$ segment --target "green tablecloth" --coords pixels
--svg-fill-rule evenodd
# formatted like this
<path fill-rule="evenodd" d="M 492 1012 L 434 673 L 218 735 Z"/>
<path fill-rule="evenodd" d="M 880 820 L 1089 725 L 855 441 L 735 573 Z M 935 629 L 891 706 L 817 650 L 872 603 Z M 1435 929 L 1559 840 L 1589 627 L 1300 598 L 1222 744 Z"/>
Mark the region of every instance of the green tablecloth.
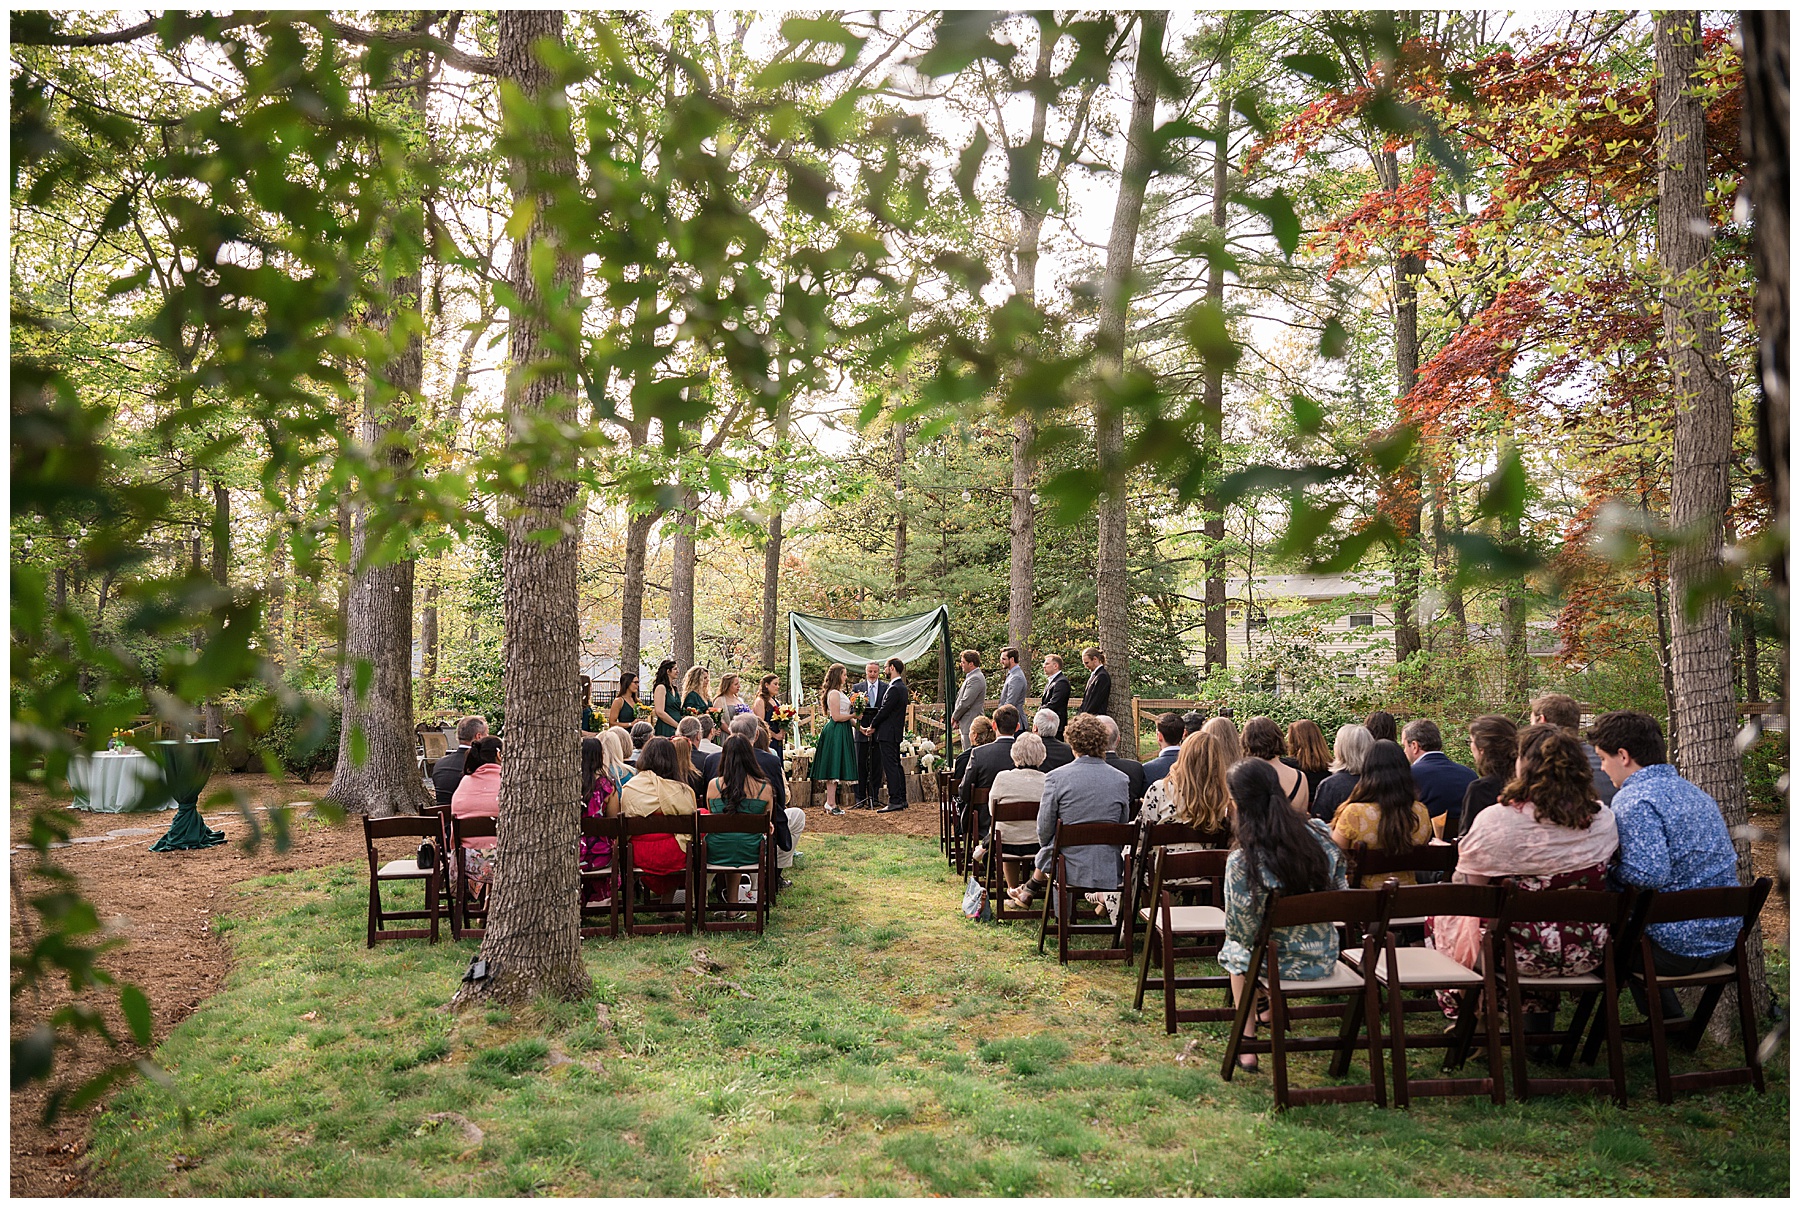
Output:
<path fill-rule="evenodd" d="M 167 833 L 149 849 L 161 852 L 206 848 L 224 843 L 227 836 L 207 827 L 197 808 L 198 799 L 219 760 L 221 745 L 217 738 L 187 741 L 161 741 L 150 744 L 152 754 L 162 771 L 169 795 L 178 805 L 177 813 Z"/>

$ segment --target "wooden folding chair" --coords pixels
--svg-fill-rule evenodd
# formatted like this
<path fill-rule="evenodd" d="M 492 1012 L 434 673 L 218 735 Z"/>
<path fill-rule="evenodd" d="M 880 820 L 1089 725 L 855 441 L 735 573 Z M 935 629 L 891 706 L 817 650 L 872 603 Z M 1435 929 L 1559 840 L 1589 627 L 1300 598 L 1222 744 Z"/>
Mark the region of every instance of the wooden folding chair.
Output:
<path fill-rule="evenodd" d="M 580 934 L 583 939 L 603 935 L 612 938 L 619 934 L 621 885 L 619 870 L 625 831 L 623 820 L 617 817 L 581 817 L 581 836 L 586 838 L 610 840 L 610 853 L 603 869 L 580 869 Z M 603 902 L 588 903 L 588 888 L 597 885 L 604 889 L 607 896 Z"/>
<path fill-rule="evenodd" d="M 956 823 L 955 783 L 949 772 L 940 771 L 934 774 L 937 791 L 940 828 L 940 850 L 945 855 L 949 868 L 955 868 L 958 862 L 955 852 L 955 845 L 957 841 Z"/>
<path fill-rule="evenodd" d="M 1642 891 L 1619 951 L 1638 951 L 1642 969 L 1627 973 L 1631 981 L 1641 985 L 1647 998 L 1649 1022 L 1620 1029 L 1622 1039 L 1647 1040 L 1651 1044 L 1658 1102 L 1672 1105 L 1674 1093 L 1750 1083 L 1759 1094 L 1766 1093 L 1758 1048 L 1758 1036 L 1744 946 L 1773 886 L 1770 879 L 1762 876 L 1751 885 L 1670 892 Z M 1714 968 L 1688 975 L 1666 976 L 1655 973 L 1651 939 L 1646 928 L 1654 924 L 1729 917 L 1743 920 L 1730 955 Z M 1736 986 L 1745 1063 L 1741 1066 L 1676 1074 L 1670 1073 L 1670 1040 L 1677 1040 L 1686 1053 L 1696 1051 L 1726 986 Z M 1660 991 L 1664 988 L 1705 987 L 1700 1000 L 1688 1021 L 1671 1031 L 1664 1019 Z M 1594 1027 L 1582 1056 L 1584 1064 L 1593 1065 L 1601 1038 L 1600 1026 Z"/>
<path fill-rule="evenodd" d="M 988 806 L 991 796 L 991 785 L 972 789 L 969 807 L 956 806 L 958 813 L 956 859 L 958 881 L 976 873 L 973 858 L 973 849 L 976 844 L 977 821 L 979 817 L 979 807 Z"/>
<path fill-rule="evenodd" d="M 1080 908 L 1088 892 L 1110 892 L 1122 888 L 1132 875 L 1132 861 L 1127 857 L 1119 887 L 1070 885 L 1066 879 L 1066 852 L 1073 847 L 1102 846 L 1120 850 L 1134 842 L 1138 830 L 1132 823 L 1068 823 L 1059 821 L 1053 842 L 1051 876 L 1041 913 L 1038 951 L 1042 955 L 1052 924 L 1053 902 L 1059 962 L 1065 964 L 1072 960 L 1129 960 L 1133 953 L 1118 942 L 1123 928 L 1117 921 L 1080 922 Z M 1072 948 L 1070 942 L 1071 935 L 1107 935 L 1113 942 L 1105 948 Z M 1098 908 L 1090 907 L 1098 915 Z"/>
<path fill-rule="evenodd" d="M 759 814 L 732 813 L 696 815 L 695 860 L 700 870 L 693 893 L 696 917 L 701 932 L 752 931 L 763 935 L 768 914 L 770 896 L 768 889 L 774 876 L 773 818 L 769 812 Z M 755 862 L 743 865 L 713 863 L 706 849 L 706 835 L 749 834 L 758 838 L 758 854 Z M 708 906 L 709 886 L 714 876 L 723 874 L 735 878 L 747 872 L 756 878 L 756 901 L 752 903 L 723 903 L 715 909 Z M 709 921 L 710 916 L 745 912 L 747 906 L 752 917 L 748 919 L 719 918 Z"/>
<path fill-rule="evenodd" d="M 1507 1000 L 1508 1024 L 1501 1041 L 1511 1048 L 1513 1090 L 1520 1102 L 1545 1093 L 1610 1093 L 1621 1109 L 1628 1104 L 1618 1008 L 1617 942 L 1630 917 L 1635 894 L 1579 889 L 1524 891 L 1508 891 L 1496 922 L 1487 930 L 1483 960 L 1499 974 Z M 1514 923 L 1589 923 L 1606 925 L 1608 934 L 1598 971 L 1566 977 L 1539 977 L 1519 974 L 1515 947 L 1508 939 Z M 1528 1072 L 1527 1049 L 1560 1045 L 1557 1066 L 1567 1069 L 1580 1042 L 1594 998 L 1603 998 L 1602 1013 L 1594 1027 L 1603 1028 L 1608 1047 L 1609 1076 L 1605 1078 L 1532 1078 Z M 1523 991 L 1573 992 L 1581 996 L 1571 1024 L 1568 1028 L 1541 1033 L 1524 1032 Z"/>
<path fill-rule="evenodd" d="M 440 805 L 433 803 L 420 808 L 420 816 L 433 821 L 438 825 L 439 831 L 432 841 L 438 853 L 438 861 L 441 871 L 439 882 L 440 899 L 443 903 L 442 912 L 447 919 L 451 916 L 451 905 L 454 893 L 455 870 L 450 865 L 450 853 L 454 850 L 451 823 L 451 807 L 447 804 Z"/>
<path fill-rule="evenodd" d="M 448 752 L 448 741 L 445 735 L 440 731 L 424 731 L 420 735 L 424 758 L 428 767 L 432 765 Z"/>
<path fill-rule="evenodd" d="M 363 820 L 369 872 L 369 900 L 367 926 L 367 947 L 373 948 L 378 940 L 427 938 L 435 944 L 439 937 L 441 860 L 429 869 L 419 869 L 417 848 L 420 839 L 437 837 L 436 819 L 403 816 L 376 820 L 365 816 Z M 425 910 L 388 910 L 383 907 L 380 892 L 382 884 L 412 880 L 424 881 Z M 409 850 L 401 857 L 383 862 L 377 848 L 377 840 L 402 839 L 410 840 Z M 429 928 L 397 929 L 384 927 L 387 922 L 429 919 Z"/>
<path fill-rule="evenodd" d="M 1298 1104 L 1374 1101 L 1385 1108 L 1387 1100 L 1381 1060 L 1380 1022 L 1375 982 L 1370 972 L 1385 935 L 1389 890 L 1381 889 L 1340 890 L 1285 896 L 1276 890 L 1270 892 L 1249 970 L 1263 969 L 1253 984 L 1248 981 L 1236 1011 L 1222 1067 L 1222 1079 L 1232 1080 L 1240 1053 L 1270 1053 L 1274 1064 L 1274 1097 L 1278 1110 Z M 1329 976 L 1311 981 L 1282 981 L 1274 932 L 1290 927 L 1318 923 L 1359 926 L 1365 936 L 1359 969 L 1339 959 Z M 1287 1056 L 1289 1052 L 1331 1051 L 1335 1054 L 1330 1070 L 1332 1077 L 1345 1076 L 1359 1034 L 1366 1027 L 1370 1081 L 1360 1084 L 1294 1089 L 1288 1083 Z M 1267 1039 L 1242 1035 L 1256 1002 L 1258 987 L 1267 992 L 1272 1012 Z M 1339 1018 L 1342 1022 L 1337 1037 L 1287 1034 L 1290 1019 Z M 1289 1006 L 1290 998 L 1346 998 L 1344 1003 Z"/>
<path fill-rule="evenodd" d="M 1149 823 L 1140 819 L 1137 823 L 1139 830 L 1131 849 L 1132 857 L 1130 864 L 1133 875 L 1121 890 L 1120 915 L 1123 929 L 1121 943 L 1128 950 L 1135 951 L 1137 926 L 1146 917 L 1143 913 L 1144 906 L 1155 907 L 1157 901 L 1150 893 L 1150 878 L 1155 865 L 1155 853 L 1173 843 L 1205 843 L 1208 839 L 1192 825 L 1181 823 Z M 1222 882 L 1201 887 L 1199 892 L 1212 894 L 1205 902 L 1192 902 L 1193 890 L 1187 890 L 1184 895 L 1191 899 L 1186 904 L 1222 906 Z"/>
<path fill-rule="evenodd" d="M 988 850 L 985 865 L 985 876 L 988 894 L 992 901 L 996 921 L 1020 920 L 1031 921 L 1038 918 L 1039 912 L 1014 906 L 1007 896 L 1007 888 L 1003 874 L 1004 862 L 1024 863 L 1029 871 L 1034 857 L 1005 855 L 1001 849 L 999 825 L 1003 822 L 1035 822 L 1039 807 L 1037 802 L 1001 802 L 990 806 L 992 821 L 987 839 Z"/>
<path fill-rule="evenodd" d="M 459 817 L 452 815 L 450 819 L 455 864 L 453 869 L 454 887 L 452 895 L 451 926 L 453 937 L 459 940 L 466 938 L 481 938 L 484 934 L 488 900 L 487 889 L 474 890 L 465 874 L 464 849 L 467 839 L 497 836 L 497 819 L 493 817 Z M 474 920 L 479 920 L 480 926 L 470 926 Z"/>
<path fill-rule="evenodd" d="M 1369 848 L 1367 843 L 1358 841 L 1346 855 L 1346 873 L 1349 886 L 1355 888 L 1378 886 L 1388 877 L 1400 873 L 1453 873 L 1457 867 L 1458 849 L 1452 844 L 1421 844 L 1395 853 Z M 1391 918 L 1387 923 L 1388 930 L 1423 928 L 1424 916 Z"/>
<path fill-rule="evenodd" d="M 631 936 L 680 932 L 693 933 L 696 880 L 694 873 L 696 855 L 691 842 L 696 815 L 657 815 L 623 818 L 625 849 L 621 862 L 621 885 L 626 934 Z M 632 847 L 636 839 L 653 833 L 690 837 L 690 844 L 684 874 L 684 894 L 682 903 L 664 901 L 639 903 L 637 894 L 641 886 Z M 661 922 L 638 922 L 640 913 L 665 920 Z M 681 916 L 680 922 L 668 921 L 676 913 Z"/>
<path fill-rule="evenodd" d="M 1397 945 L 1391 921 L 1455 915 L 1490 921 L 1501 913 L 1506 891 L 1502 886 L 1450 885 L 1395 886 L 1389 901 L 1390 924 L 1385 928 L 1384 947 L 1374 969 L 1375 980 L 1386 995 L 1395 1105 L 1406 1108 L 1412 1097 L 1487 1094 L 1495 1105 L 1504 1104 L 1505 1094 L 1499 1043 L 1499 1001 L 1493 961 L 1483 959 L 1481 972 L 1468 969 L 1435 949 Z M 1473 1037 L 1477 1023 L 1481 1025 L 1489 1070 L 1486 1078 L 1444 1076 L 1413 1080 L 1408 1073 L 1408 1048 L 1445 1048 L 1445 1075 Z M 1405 1014 L 1428 1014 L 1440 1026 L 1442 1018 L 1435 991 L 1460 990 L 1465 995 L 1455 1034 L 1447 1035 L 1437 1026 L 1417 1034 L 1406 1031 Z M 1345 953 L 1344 962 L 1360 968 L 1361 956 Z"/>
<path fill-rule="evenodd" d="M 1181 1022 L 1216 1022 L 1234 1019 L 1236 1011 L 1229 1003 L 1230 976 L 1225 974 L 1176 977 L 1175 960 L 1215 960 L 1225 938 L 1224 910 L 1216 905 L 1176 905 L 1169 881 L 1205 878 L 1215 901 L 1222 901 L 1222 883 L 1229 852 L 1223 849 L 1173 853 L 1163 846 L 1155 850 L 1150 888 L 1143 907 L 1135 908 L 1145 931 L 1145 946 L 1137 980 L 1134 1009 L 1142 1010 L 1146 989 L 1159 989 L 1163 991 L 1165 1031 L 1172 1036 Z M 1176 990 L 1225 988 L 1228 1005 L 1218 1008 L 1176 1008 Z M 1160 972 L 1151 976 L 1153 962 Z"/>

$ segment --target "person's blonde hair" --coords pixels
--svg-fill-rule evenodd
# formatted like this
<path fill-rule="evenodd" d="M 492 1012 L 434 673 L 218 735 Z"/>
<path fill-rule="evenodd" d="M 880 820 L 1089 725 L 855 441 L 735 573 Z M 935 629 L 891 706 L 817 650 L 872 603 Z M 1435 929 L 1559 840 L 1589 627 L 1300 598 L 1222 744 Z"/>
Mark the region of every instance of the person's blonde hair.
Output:
<path fill-rule="evenodd" d="M 1011 751 L 1014 766 L 1021 768 L 1039 768 L 1047 754 L 1042 738 L 1034 732 L 1028 731 L 1019 735 L 1014 741 Z"/>
<path fill-rule="evenodd" d="M 1201 728 L 1201 732 L 1209 735 L 1220 745 L 1221 753 L 1228 767 L 1237 762 L 1243 755 L 1242 745 L 1236 725 L 1232 719 L 1220 715 L 1206 721 Z"/>
<path fill-rule="evenodd" d="M 675 750 L 677 772 L 682 781 L 691 781 L 697 770 L 692 759 L 692 746 L 686 737 L 678 735 L 672 739 Z"/>
<path fill-rule="evenodd" d="M 629 732 L 619 727 L 611 727 L 601 732 L 599 739 L 604 749 L 608 775 L 616 781 L 620 780 L 622 774 L 631 771 L 631 767 L 625 760 L 625 745 L 630 743 Z"/>
<path fill-rule="evenodd" d="M 1203 730 L 1184 738 L 1175 762 L 1165 778 L 1165 791 L 1174 801 L 1176 819 L 1202 831 L 1214 833 L 1228 829 L 1231 799 L 1226 773 L 1231 762 L 1224 758 L 1219 741 Z"/>
<path fill-rule="evenodd" d="M 984 716 L 976 717 L 971 723 L 969 744 L 971 748 L 984 745 L 995 740 L 998 731 L 990 717 Z"/>
<path fill-rule="evenodd" d="M 1365 725 L 1353 723 L 1339 726 L 1334 740 L 1333 757 L 1328 769 L 1334 772 L 1346 772 L 1360 774 L 1364 760 L 1375 739 Z"/>
<path fill-rule="evenodd" d="M 689 669 L 683 678 L 681 686 L 683 697 L 691 693 L 698 693 L 704 696 L 706 692 L 699 686 L 704 682 L 710 682 L 710 673 L 706 667 L 699 665 L 695 665 Z"/>

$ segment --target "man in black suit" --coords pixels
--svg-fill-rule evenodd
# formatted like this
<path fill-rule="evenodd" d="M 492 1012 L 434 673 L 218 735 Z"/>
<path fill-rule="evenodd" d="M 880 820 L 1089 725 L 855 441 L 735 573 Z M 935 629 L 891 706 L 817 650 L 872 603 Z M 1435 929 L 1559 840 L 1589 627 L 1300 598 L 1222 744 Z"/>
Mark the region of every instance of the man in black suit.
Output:
<path fill-rule="evenodd" d="M 1081 703 L 1080 712 L 1095 715 L 1110 715 L 1110 673 L 1105 669 L 1102 651 L 1096 646 L 1090 646 L 1081 651 L 1083 663 L 1090 673 Z"/>
<path fill-rule="evenodd" d="M 1146 789 L 1166 777 L 1178 758 L 1181 744 L 1185 735 L 1185 724 L 1182 715 L 1174 712 L 1166 712 L 1157 719 L 1156 728 L 1162 748 L 1157 757 L 1143 764 Z"/>
<path fill-rule="evenodd" d="M 990 831 L 990 814 L 986 805 L 975 803 L 974 794 L 982 788 L 991 789 L 996 776 L 1013 768 L 1012 747 L 1019 731 L 1020 715 L 1012 705 L 1002 705 L 995 711 L 993 719 L 998 735 L 996 740 L 974 749 L 958 790 L 959 817 L 973 805 L 976 816 L 975 834 L 978 842 L 985 841 Z"/>
<path fill-rule="evenodd" d="M 1069 744 L 1056 737 L 1061 722 L 1056 713 L 1046 708 L 1040 708 L 1033 716 L 1032 728 L 1043 741 L 1046 753 L 1039 770 L 1047 773 L 1074 761 L 1076 757 Z"/>
<path fill-rule="evenodd" d="M 899 748 L 904 736 L 905 720 L 910 698 L 904 679 L 904 664 L 899 658 L 890 658 L 888 662 L 889 679 L 872 721 L 862 732 L 877 744 L 888 787 L 888 802 L 876 812 L 897 812 L 908 807 L 905 778 L 900 759 Z"/>
<path fill-rule="evenodd" d="M 1071 686 L 1062 669 L 1062 661 L 1059 655 L 1051 654 L 1045 656 L 1043 666 L 1046 682 L 1041 706 L 1057 714 L 1059 722 L 1055 737 L 1061 739 L 1068 720 L 1068 710 L 1071 693 Z"/>
<path fill-rule="evenodd" d="M 474 742 L 487 735 L 488 726 L 483 717 L 472 715 L 463 718 L 458 724 L 456 732 L 458 746 L 449 750 L 433 763 L 431 775 L 438 805 L 449 805 L 462 777 L 468 749 Z"/>
<path fill-rule="evenodd" d="M 1116 720 L 1107 715 L 1099 715 L 1099 719 L 1106 725 L 1108 733 L 1107 763 L 1127 775 L 1130 782 L 1130 806 L 1131 816 L 1135 819 L 1146 788 L 1146 775 L 1144 765 L 1135 760 L 1122 757 L 1118 754 L 1120 730 Z"/>
<path fill-rule="evenodd" d="M 876 808 L 879 751 L 875 743 L 868 737 L 864 727 L 870 724 L 886 688 L 881 676 L 879 664 L 872 661 L 866 664 L 865 680 L 851 685 L 847 690 L 853 696 L 859 692 L 865 696 L 867 703 L 852 728 L 855 741 L 859 775 L 856 798 L 853 808 L 872 810 Z"/>

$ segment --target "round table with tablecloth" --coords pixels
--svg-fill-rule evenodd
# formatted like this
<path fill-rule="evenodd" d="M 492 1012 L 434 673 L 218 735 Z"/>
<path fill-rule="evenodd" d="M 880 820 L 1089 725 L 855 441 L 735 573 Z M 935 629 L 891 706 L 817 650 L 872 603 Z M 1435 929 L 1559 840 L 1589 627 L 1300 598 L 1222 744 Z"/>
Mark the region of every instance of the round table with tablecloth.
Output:
<path fill-rule="evenodd" d="M 218 739 L 160 741 L 150 744 L 151 751 L 162 772 L 168 793 L 178 806 L 178 811 L 167 833 L 151 847 L 152 851 L 163 852 L 204 848 L 224 843 L 227 836 L 207 827 L 197 808 L 198 799 L 220 758 L 221 744 Z"/>
<path fill-rule="evenodd" d="M 137 749 L 126 749 L 79 755 L 71 757 L 68 776 L 75 798 L 72 808 L 109 813 L 162 810 L 176 808 L 176 804 L 165 790 L 162 771 L 155 760 Z"/>

